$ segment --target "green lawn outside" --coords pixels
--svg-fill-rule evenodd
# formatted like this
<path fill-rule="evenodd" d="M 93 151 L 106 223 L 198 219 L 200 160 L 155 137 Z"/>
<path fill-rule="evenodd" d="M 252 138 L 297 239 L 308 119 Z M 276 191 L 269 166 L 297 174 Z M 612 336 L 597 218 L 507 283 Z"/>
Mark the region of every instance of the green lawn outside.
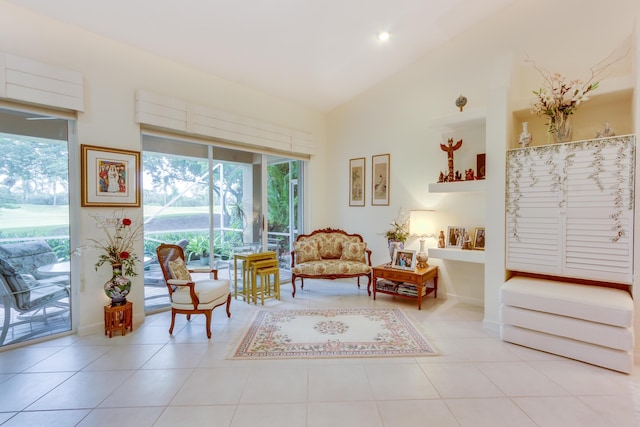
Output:
<path fill-rule="evenodd" d="M 58 229 L 69 225 L 69 212 L 68 205 L 55 206 L 43 205 L 22 204 L 16 209 L 0 208 L 0 230 L 3 234 L 14 233 L 23 233 L 27 230 L 32 231 L 36 230 L 40 233 Z M 155 218 L 164 218 L 183 215 L 187 213 L 208 213 L 208 206 L 200 207 L 172 207 L 164 209 L 160 215 Z M 157 206 L 144 207 L 146 217 L 152 215 L 163 209 Z M 135 220 L 138 218 L 131 218 Z"/>

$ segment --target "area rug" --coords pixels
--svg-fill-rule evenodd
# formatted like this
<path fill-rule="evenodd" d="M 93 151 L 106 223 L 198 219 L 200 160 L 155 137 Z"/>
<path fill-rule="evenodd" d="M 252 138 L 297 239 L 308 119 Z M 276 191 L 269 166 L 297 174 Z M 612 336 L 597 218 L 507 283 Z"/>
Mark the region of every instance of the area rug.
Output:
<path fill-rule="evenodd" d="M 401 310 L 396 308 L 343 308 L 337 309 L 287 310 L 262 310 L 257 313 L 249 329 L 229 358 L 236 359 L 328 358 L 361 357 L 381 357 L 402 356 L 406 357 L 431 356 L 437 353 Z"/>

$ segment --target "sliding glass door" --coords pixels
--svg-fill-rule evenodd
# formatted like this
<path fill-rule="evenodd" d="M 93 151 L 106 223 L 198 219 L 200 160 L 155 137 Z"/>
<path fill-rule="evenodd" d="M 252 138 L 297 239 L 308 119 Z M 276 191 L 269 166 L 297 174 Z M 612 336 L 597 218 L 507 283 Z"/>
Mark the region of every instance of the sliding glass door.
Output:
<path fill-rule="evenodd" d="M 212 146 L 205 143 L 172 139 L 145 135 L 143 139 L 143 176 L 145 231 L 145 251 L 148 260 L 145 264 L 145 307 L 147 311 L 164 308 L 169 304 L 165 282 L 154 256 L 156 247 L 162 243 L 176 243 L 183 246 L 188 264 L 193 266 L 212 265 L 219 270 L 219 278 L 231 278 L 233 248 L 244 246 L 254 251 L 262 249 L 262 155 L 244 151 Z"/>
<path fill-rule="evenodd" d="M 267 228 L 268 248 L 277 251 L 280 267 L 284 270 L 282 276 L 286 282 L 290 277 L 289 271 L 291 262 L 290 253 L 295 239 L 302 228 L 302 207 L 300 191 L 302 180 L 303 161 L 274 156 L 267 156 L 267 201 L 268 223 Z"/>
<path fill-rule="evenodd" d="M 69 165 L 68 120 L 8 110 L 0 110 L 0 214 L 0 345 L 7 345 L 66 332 L 71 330 L 71 284 L 69 254 Z"/>

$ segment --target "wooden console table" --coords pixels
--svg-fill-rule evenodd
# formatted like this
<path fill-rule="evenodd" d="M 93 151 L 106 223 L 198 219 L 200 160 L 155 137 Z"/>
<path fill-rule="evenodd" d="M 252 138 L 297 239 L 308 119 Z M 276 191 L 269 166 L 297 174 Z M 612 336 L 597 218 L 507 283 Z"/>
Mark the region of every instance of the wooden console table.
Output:
<path fill-rule="evenodd" d="M 104 315 L 105 335 L 108 335 L 110 339 L 115 331 L 120 331 L 122 336 L 126 335 L 126 330 L 133 331 L 132 310 L 132 301 L 127 301 L 125 305 L 116 306 L 106 305 L 104 308 Z"/>
<path fill-rule="evenodd" d="M 417 269 L 411 271 L 393 268 L 389 264 L 373 267 L 373 276 L 372 280 L 373 286 L 373 298 L 376 299 L 376 293 L 380 293 L 407 298 L 417 299 L 418 305 L 420 311 L 423 297 L 434 291 L 434 298 L 437 298 L 438 266 L 428 266 L 427 268 Z M 415 286 L 416 294 L 408 293 L 398 293 L 399 287 L 403 284 L 407 284 Z M 397 283 L 390 288 L 382 289 L 378 289 L 378 278 Z M 426 285 L 429 279 L 434 279 L 434 288 L 427 288 Z"/>

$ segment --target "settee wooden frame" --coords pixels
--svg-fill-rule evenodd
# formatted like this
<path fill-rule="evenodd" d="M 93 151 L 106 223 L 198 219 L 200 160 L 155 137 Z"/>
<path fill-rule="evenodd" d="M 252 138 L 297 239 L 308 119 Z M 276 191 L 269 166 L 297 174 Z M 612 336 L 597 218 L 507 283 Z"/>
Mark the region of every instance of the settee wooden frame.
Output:
<path fill-rule="evenodd" d="M 293 290 L 292 297 L 295 297 L 296 289 L 295 280 L 300 277 L 301 289 L 304 289 L 304 280 L 305 278 L 333 280 L 343 278 L 357 278 L 357 284 L 360 289 L 360 278 L 364 276 L 368 279 L 367 287 L 368 295 L 371 296 L 372 268 L 369 273 L 347 274 L 297 274 L 293 272 L 296 262 L 295 250 L 291 250 L 291 262 L 292 276 L 291 281 Z M 339 233 L 351 237 L 357 237 L 360 242 L 364 242 L 363 238 L 360 234 L 352 233 L 348 233 L 343 229 L 325 228 L 323 229 L 318 229 L 308 234 L 301 234 L 296 237 L 296 242 L 302 239 L 311 237 L 317 234 L 326 233 Z M 366 255 L 366 264 L 370 267 L 372 267 L 371 257 L 372 252 L 369 248 L 365 249 Z M 336 261 L 340 261 L 340 259 L 336 259 Z"/>

